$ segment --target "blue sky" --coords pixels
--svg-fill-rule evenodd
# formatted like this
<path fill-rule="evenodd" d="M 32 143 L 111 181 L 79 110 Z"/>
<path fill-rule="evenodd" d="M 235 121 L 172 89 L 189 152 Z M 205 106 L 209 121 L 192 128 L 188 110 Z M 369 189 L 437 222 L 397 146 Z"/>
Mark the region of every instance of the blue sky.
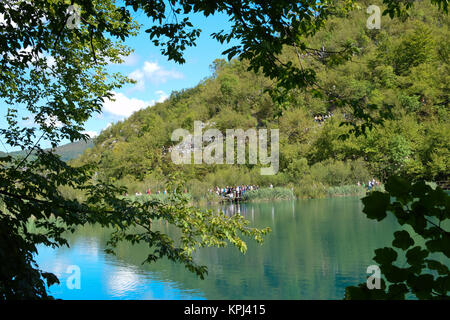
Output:
<path fill-rule="evenodd" d="M 150 21 L 143 12 L 133 13 L 134 18 L 140 23 L 144 25 L 137 36 L 126 40 L 126 44 L 135 50 L 126 60 L 124 64 L 118 65 L 111 65 L 109 68 L 111 72 L 120 72 L 138 81 L 138 83 L 125 86 L 116 92 L 116 102 L 105 102 L 102 114 L 95 114 L 85 123 L 85 131 L 93 135 L 99 133 L 110 124 L 126 118 L 135 111 L 152 105 L 167 98 L 172 91 L 193 87 L 206 77 L 211 75 L 210 65 L 216 58 L 227 58 L 220 54 L 232 44 L 223 45 L 210 37 L 211 33 L 219 31 L 222 29 L 231 30 L 231 25 L 226 15 L 214 15 L 207 18 L 200 14 L 190 16 L 194 26 L 199 26 L 202 30 L 201 36 L 197 41 L 197 47 L 188 48 L 185 52 L 186 63 L 181 65 L 169 60 L 160 53 L 160 48 L 154 46 L 144 29 L 150 25 Z M 5 119 L 7 108 L 3 104 L 0 114 L 0 124 L 3 128 L 7 126 Z M 15 150 L 9 147 L 8 152 Z M 5 151 L 2 145 L 0 151 Z"/>

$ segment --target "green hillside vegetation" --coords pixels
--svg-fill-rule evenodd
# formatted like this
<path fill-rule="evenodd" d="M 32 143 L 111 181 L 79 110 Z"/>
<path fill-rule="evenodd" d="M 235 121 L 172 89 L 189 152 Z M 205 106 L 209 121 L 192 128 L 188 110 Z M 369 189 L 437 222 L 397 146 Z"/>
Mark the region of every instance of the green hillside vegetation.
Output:
<path fill-rule="evenodd" d="M 59 155 L 63 161 L 69 161 L 77 158 L 84 153 L 86 149 L 91 148 L 94 146 L 93 140 L 89 139 L 88 141 L 83 141 L 83 140 L 70 143 L 55 148 L 55 153 Z M 27 151 L 17 151 L 8 153 L 13 157 L 24 157 L 27 155 Z M 0 157 L 4 157 L 8 154 L 5 152 L 0 152 Z"/>
<path fill-rule="evenodd" d="M 449 67 L 448 17 L 437 13 L 428 3 L 417 3 L 409 18 L 392 20 L 383 16 L 381 30 L 370 30 L 366 28 L 367 15 L 364 8 L 353 12 L 349 16 L 330 19 L 325 26 L 313 39 L 310 46 L 317 48 L 323 47 L 330 51 L 346 43 L 356 46 L 358 51 L 350 61 L 338 66 L 333 66 L 333 60 L 318 51 L 304 57 L 306 63 L 314 66 L 325 95 L 318 95 L 313 91 L 293 91 L 283 104 L 284 113 L 277 118 L 279 107 L 265 90 L 273 85 L 272 80 L 247 70 L 248 62 L 216 60 L 212 67 L 212 75 L 193 88 L 173 93 L 167 101 L 135 113 L 129 118 L 106 129 L 95 140 L 95 145 L 73 163 L 80 164 L 94 162 L 99 165 L 99 175 L 130 187 L 138 185 L 160 189 L 171 172 L 177 171 L 183 174 L 191 188 L 206 190 L 211 187 L 243 184 L 274 185 L 293 189 L 297 197 L 315 197 L 362 192 L 355 185 L 375 178 L 383 182 L 390 175 L 397 174 L 413 180 L 423 178 L 429 181 L 441 180 L 448 177 L 450 157 L 450 133 L 448 101 Z M 280 128 L 280 170 L 276 176 L 260 176 L 260 165 L 174 165 L 167 148 L 175 144 L 170 138 L 174 129 L 183 128 L 193 132 L 193 123 L 198 120 L 207 123 L 225 133 L 225 129 L 240 128 Z M 358 111 L 336 104 L 337 97 L 356 100 L 363 104 L 374 119 L 380 118 L 381 108 L 371 110 L 370 105 L 391 106 L 393 118 L 375 126 L 365 135 L 349 135 L 347 139 L 342 139 L 353 127 L 340 124 L 353 121 Z M 298 63 L 294 51 L 286 50 L 279 59 L 284 62 Z M 319 122 L 313 117 L 330 113 L 331 117 Z"/>
<path fill-rule="evenodd" d="M 56 154 L 60 155 L 62 160 L 65 161 L 69 161 L 77 158 L 82 154 L 88 149 L 93 147 L 94 145 L 93 141 L 91 139 L 87 141 L 79 141 L 63 145 L 56 148 Z"/>

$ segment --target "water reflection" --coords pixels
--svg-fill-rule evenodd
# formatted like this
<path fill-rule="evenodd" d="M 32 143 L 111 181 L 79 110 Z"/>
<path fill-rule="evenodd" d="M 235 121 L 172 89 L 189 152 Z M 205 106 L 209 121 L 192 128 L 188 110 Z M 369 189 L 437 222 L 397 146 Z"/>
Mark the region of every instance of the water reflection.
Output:
<path fill-rule="evenodd" d="M 52 287 L 52 293 L 57 297 L 67 299 L 294 299 L 342 299 L 345 287 L 365 281 L 367 265 L 373 264 L 373 249 L 390 244 L 393 231 L 398 227 L 392 220 L 380 223 L 369 220 L 362 214 L 360 201 L 356 198 L 291 201 L 245 204 L 228 203 L 210 208 L 215 211 L 222 210 L 228 216 L 239 213 L 251 221 L 252 225 L 258 227 L 270 226 L 273 230 L 262 246 L 253 242 L 248 242 L 248 252 L 243 256 L 235 247 L 201 249 L 194 257 L 198 263 L 208 266 L 209 275 L 203 281 L 186 271 L 184 267 L 165 260 L 149 265 L 141 265 L 149 249 L 144 245 L 131 246 L 127 243 L 120 244 L 117 249 L 117 256 L 106 255 L 102 252 L 111 231 L 94 226 L 85 226 L 69 237 L 71 249 L 63 248 L 56 250 L 43 247 L 39 250 L 38 261 L 44 270 L 55 272 L 61 279 L 62 286 Z M 69 275 L 65 273 L 67 265 L 78 265 L 82 273 L 82 290 L 68 290 L 64 283 Z M 167 233 L 175 232 L 169 224 L 157 223 L 158 228 Z"/>
<path fill-rule="evenodd" d="M 223 203 L 223 204 L 216 207 L 217 212 L 218 212 L 222 211 L 226 216 L 230 217 L 236 214 L 240 214 L 246 217 L 247 213 L 247 208 L 246 206 L 241 204 L 241 203 L 231 202 Z"/>
<path fill-rule="evenodd" d="M 56 274 L 60 280 L 60 285 L 51 286 L 50 291 L 56 298 L 71 299 L 204 299 L 198 290 L 185 290 L 177 283 L 168 279 L 163 279 L 154 272 L 148 272 L 142 269 L 140 264 L 130 264 L 120 259 L 104 254 L 103 250 L 98 249 L 105 246 L 101 231 L 98 238 L 94 238 L 85 234 L 93 231 L 86 227 L 76 233 L 70 248 L 62 248 L 55 250 L 45 247 L 39 247 L 38 262 L 42 269 Z M 66 283 L 71 275 L 68 270 L 71 265 L 77 265 L 81 271 L 81 289 L 69 289 Z"/>
<path fill-rule="evenodd" d="M 140 279 L 138 275 L 135 267 L 123 267 L 119 266 L 108 276 L 107 281 L 107 286 L 110 293 L 114 296 L 119 298 L 124 297 L 131 292 L 135 292 L 138 287 L 140 283 Z"/>

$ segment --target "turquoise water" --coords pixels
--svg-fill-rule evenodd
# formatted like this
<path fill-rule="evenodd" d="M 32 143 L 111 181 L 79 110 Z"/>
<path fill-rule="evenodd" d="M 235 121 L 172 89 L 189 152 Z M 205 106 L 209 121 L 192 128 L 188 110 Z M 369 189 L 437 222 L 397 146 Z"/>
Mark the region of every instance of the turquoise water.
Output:
<path fill-rule="evenodd" d="M 208 266 L 209 273 L 205 280 L 201 280 L 181 266 L 164 260 L 151 265 L 142 265 L 146 252 L 146 246 L 120 244 L 117 256 L 108 255 L 103 252 L 110 231 L 96 226 L 85 226 L 69 236 L 70 248 L 51 249 L 41 246 L 37 260 L 42 269 L 56 274 L 62 283 L 49 289 L 56 298 L 69 299 L 342 299 L 347 286 L 365 282 L 367 278 L 366 268 L 373 263 L 374 249 L 389 245 L 397 226 L 393 219 L 378 222 L 367 219 L 362 212 L 362 202 L 356 197 L 339 198 L 243 204 L 212 208 L 216 210 L 221 209 L 230 214 L 239 212 L 251 221 L 252 226 L 262 227 L 269 226 L 273 230 L 263 245 L 248 241 L 248 251 L 244 256 L 235 248 L 209 248 L 199 251 L 195 257 L 198 262 Z M 72 274 L 67 272 L 71 264 L 80 267 L 80 289 L 69 289 L 66 282 Z M 159 228 L 170 233 L 170 228 L 160 223 Z"/>

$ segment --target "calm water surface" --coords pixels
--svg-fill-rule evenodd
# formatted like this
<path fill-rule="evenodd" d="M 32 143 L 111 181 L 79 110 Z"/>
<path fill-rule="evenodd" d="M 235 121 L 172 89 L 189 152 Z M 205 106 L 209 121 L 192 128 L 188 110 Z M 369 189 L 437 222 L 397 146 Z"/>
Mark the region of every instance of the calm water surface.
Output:
<path fill-rule="evenodd" d="M 248 252 L 244 255 L 232 247 L 218 249 L 210 248 L 202 250 L 195 255 L 198 262 L 208 266 L 209 274 L 205 280 L 200 280 L 181 266 L 164 260 L 151 265 L 142 265 L 146 252 L 145 246 L 123 244 L 119 246 L 117 256 L 106 255 L 103 251 L 110 231 L 94 226 L 85 226 L 69 236 L 71 247 L 55 249 L 40 247 L 37 260 L 43 270 L 52 272 L 60 277 L 61 285 L 51 287 L 50 291 L 56 298 L 69 299 L 342 299 L 347 286 L 356 285 L 367 279 L 366 268 L 373 263 L 374 249 L 391 244 L 393 232 L 398 228 L 393 219 L 377 222 L 367 219 L 362 212 L 362 204 L 358 198 L 345 198 L 323 199 L 229 205 L 220 208 L 229 214 L 239 212 L 252 222 L 253 226 L 262 227 L 269 226 L 273 230 L 262 246 L 253 242 L 248 242 Z M 65 282 L 70 275 L 67 270 L 70 265 L 78 265 L 81 271 L 81 289 L 69 290 Z M 162 230 L 170 232 L 165 224 L 159 224 Z"/>

